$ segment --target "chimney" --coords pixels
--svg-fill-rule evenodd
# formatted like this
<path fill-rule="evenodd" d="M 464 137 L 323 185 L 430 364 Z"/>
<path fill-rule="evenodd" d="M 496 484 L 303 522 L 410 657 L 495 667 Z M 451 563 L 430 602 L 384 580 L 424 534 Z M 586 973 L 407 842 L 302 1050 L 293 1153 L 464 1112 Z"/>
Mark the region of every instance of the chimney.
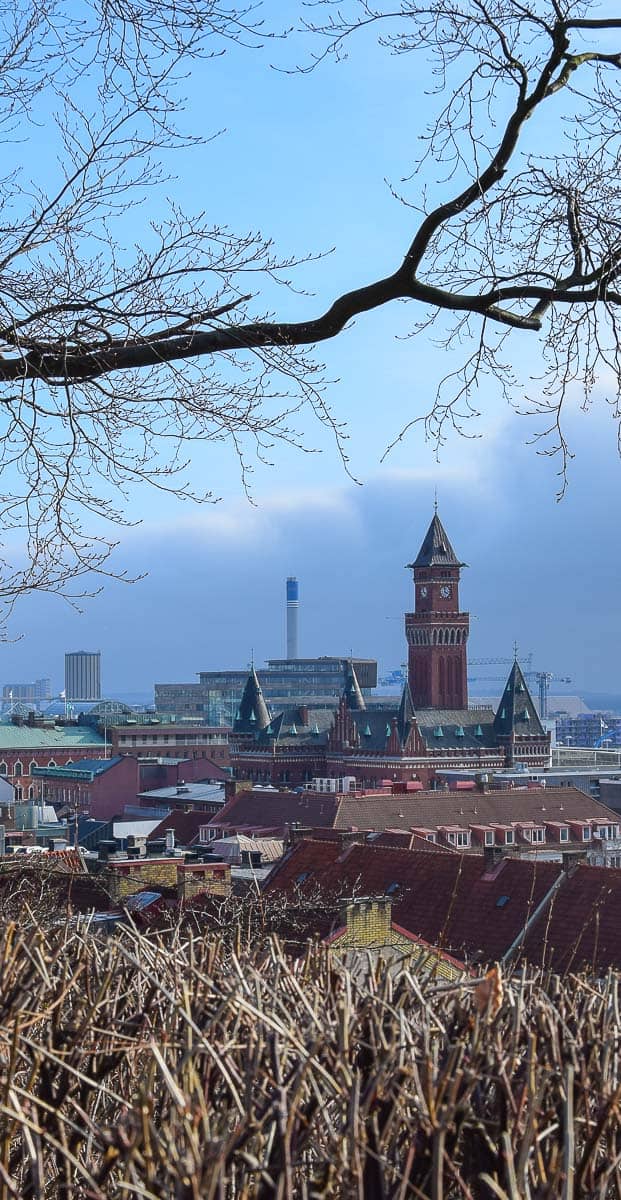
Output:
<path fill-rule="evenodd" d="M 492 846 L 484 846 L 484 860 L 486 869 L 493 867 L 503 858 L 503 847 L 499 845 Z"/>
<path fill-rule="evenodd" d="M 307 705 L 301 705 L 298 710 L 298 720 L 301 727 L 307 727 L 309 723 L 309 710 Z"/>
<path fill-rule="evenodd" d="M 298 623 L 299 601 L 299 585 L 296 577 L 288 577 L 286 581 L 286 656 L 288 661 L 297 659 L 299 655 L 298 648 Z"/>
<path fill-rule="evenodd" d="M 166 853 L 173 853 L 175 848 L 175 833 L 173 828 L 171 828 L 166 830 L 165 839 L 166 837 Z"/>

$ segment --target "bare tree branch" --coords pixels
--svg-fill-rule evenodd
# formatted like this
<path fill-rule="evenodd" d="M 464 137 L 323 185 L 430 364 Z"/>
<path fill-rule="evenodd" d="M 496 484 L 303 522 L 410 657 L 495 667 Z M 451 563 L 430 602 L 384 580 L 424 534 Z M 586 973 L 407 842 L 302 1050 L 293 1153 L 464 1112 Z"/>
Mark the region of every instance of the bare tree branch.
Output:
<path fill-rule="evenodd" d="M 389 54 L 420 56 L 436 87 L 422 153 L 402 185 L 414 225 L 400 261 L 382 278 L 361 281 L 308 320 L 287 320 L 282 298 L 308 254 L 286 258 L 258 231 L 238 235 L 204 214 L 186 214 L 172 203 L 167 216 L 146 223 L 138 247 L 123 245 L 124 225 L 168 179 L 163 164 L 168 151 L 193 148 L 201 139 L 183 129 L 183 76 L 233 44 L 258 49 L 269 36 L 256 7 L 226 9 L 213 0 L 119 4 L 97 0 L 78 16 L 66 0 L 43 0 L 22 6 L 0 1 L 0 126 L 9 147 L 54 113 L 59 147 L 58 169 L 43 180 L 17 163 L 0 181 L 0 528 L 5 529 L 6 595 L 41 588 L 62 593 L 67 582 L 107 568 L 107 523 L 125 523 L 136 484 L 144 483 L 201 501 L 214 499 L 208 488 L 196 494 L 189 484 L 193 444 L 228 440 L 248 473 L 253 453 L 267 459 L 279 439 L 304 447 L 296 422 L 306 407 L 333 432 L 345 463 L 344 431 L 327 404 L 323 370 L 306 349 L 340 335 L 355 318 L 397 300 L 415 303 L 425 315 L 415 331 L 436 329 L 443 345 L 456 352 L 465 333 L 474 344 L 440 383 L 432 412 L 412 414 L 438 442 L 477 410 L 472 395 L 484 374 L 496 378 L 505 396 L 517 390 L 508 335 L 533 333 L 544 358 L 529 411 L 547 416 L 562 458 L 569 452 L 558 421 L 566 396 L 578 385 L 588 405 L 598 378 L 613 379 L 610 402 L 616 414 L 621 400 L 618 317 L 621 300 L 621 51 L 619 18 L 592 18 L 585 3 L 547 0 L 534 12 L 518 0 L 432 0 L 428 3 L 315 0 L 296 35 L 324 39 L 310 64 L 315 70 L 357 38 L 376 34 Z M 421 180 L 432 171 L 442 182 L 429 203 Z M 546 151 L 535 141 L 541 120 Z"/>

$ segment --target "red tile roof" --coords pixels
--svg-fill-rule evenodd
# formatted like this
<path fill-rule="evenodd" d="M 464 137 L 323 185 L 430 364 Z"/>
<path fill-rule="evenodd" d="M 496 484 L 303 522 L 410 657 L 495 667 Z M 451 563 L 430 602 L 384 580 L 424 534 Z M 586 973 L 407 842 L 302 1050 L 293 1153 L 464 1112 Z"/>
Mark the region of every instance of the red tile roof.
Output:
<path fill-rule="evenodd" d="M 283 830 L 296 823 L 305 828 L 335 828 L 345 830 L 377 830 L 451 827 L 465 829 L 473 825 L 488 826 L 533 822 L 539 825 L 577 822 L 570 835 L 570 842 L 582 841 L 576 829 L 583 821 L 604 820 L 619 821 L 619 816 L 581 790 L 571 787 L 558 788 L 516 789 L 482 793 L 463 793 L 432 791 L 402 794 L 370 793 L 359 794 L 301 793 L 255 789 L 242 791 L 232 798 L 211 821 L 212 825 L 237 831 L 252 832 L 267 828 Z M 545 841 L 559 843 L 557 834 Z"/>
<path fill-rule="evenodd" d="M 353 844 L 343 852 L 331 842 L 307 840 L 298 844 L 268 878 L 266 892 L 284 889 L 287 893 L 304 892 L 319 888 L 326 901 L 325 912 L 320 905 L 310 933 L 327 934 L 337 918 L 337 896 L 384 895 L 391 885 L 398 884 L 392 904 L 392 919 L 411 933 L 464 959 L 480 961 L 499 960 L 518 937 L 562 874 L 559 864 L 504 858 L 491 871 L 483 857 L 359 844 Z"/>
<path fill-rule="evenodd" d="M 611 967 L 621 969 L 621 869 L 589 866 L 581 864 L 572 871 L 555 894 L 550 906 L 532 928 L 525 941 L 525 953 L 530 960 L 546 966 L 559 973 L 585 968 L 601 974 Z"/>
<path fill-rule="evenodd" d="M 193 810 L 187 813 L 181 810 L 172 810 L 169 815 L 160 822 L 152 831 L 147 838 L 148 842 L 165 838 L 167 829 L 174 830 L 176 843 L 181 846 L 190 846 L 194 841 L 198 841 L 200 828 L 207 824 L 207 813 Z"/>
<path fill-rule="evenodd" d="M 253 832 L 267 829 L 285 832 L 286 827 L 297 823 L 302 826 L 314 828 L 334 826 L 340 798 L 339 795 L 286 792 L 257 789 L 241 791 L 227 802 L 220 812 L 209 821 L 210 825 L 235 831 Z"/>

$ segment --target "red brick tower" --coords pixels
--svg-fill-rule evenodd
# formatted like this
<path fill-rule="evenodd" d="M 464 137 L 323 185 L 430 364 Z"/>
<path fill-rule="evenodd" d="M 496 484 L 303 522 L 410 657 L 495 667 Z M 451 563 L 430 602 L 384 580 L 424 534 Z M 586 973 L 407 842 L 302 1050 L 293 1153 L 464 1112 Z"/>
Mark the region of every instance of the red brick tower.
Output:
<path fill-rule="evenodd" d="M 467 680 L 467 641 L 469 630 L 469 614 L 459 612 L 459 592 L 460 570 L 465 564 L 458 560 L 436 511 L 417 557 L 409 566 L 413 571 L 415 594 L 415 612 L 405 614 L 405 628 L 408 645 L 409 686 L 415 708 L 466 709 L 468 703 Z"/>

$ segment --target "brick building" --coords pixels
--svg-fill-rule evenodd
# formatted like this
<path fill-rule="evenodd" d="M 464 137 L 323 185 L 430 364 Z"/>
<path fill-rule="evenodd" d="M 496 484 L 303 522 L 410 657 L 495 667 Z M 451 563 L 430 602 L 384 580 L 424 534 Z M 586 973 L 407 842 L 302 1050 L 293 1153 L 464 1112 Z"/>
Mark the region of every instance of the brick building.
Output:
<path fill-rule="evenodd" d="M 211 804 L 207 800 L 211 786 L 205 784 L 206 797 L 195 795 L 195 780 L 220 782 L 228 776 L 207 758 L 187 759 L 140 759 L 135 755 L 123 754 L 101 759 L 84 759 L 62 766 L 33 767 L 33 779 L 37 798 L 70 815 L 89 816 L 95 820 L 107 821 L 122 815 L 128 806 L 135 809 L 157 807 L 163 810 L 197 808 L 203 813 L 216 813 L 221 806 L 221 801 Z"/>
<path fill-rule="evenodd" d="M 41 718 L 32 713 L 25 719 L 0 721 L 0 776 L 6 777 L 14 786 L 16 800 L 35 798 L 36 786 L 33 774 L 35 768 L 65 766 L 70 766 L 79 759 L 103 759 L 107 756 L 104 736 L 96 729 L 71 723 L 57 723 L 54 718 Z"/>
<path fill-rule="evenodd" d="M 295 830 L 329 830 L 357 833 L 403 832 L 396 844 L 411 845 L 426 843 L 447 850 L 478 853 L 493 849 L 550 861 L 565 856 L 582 857 L 595 865 L 621 867 L 621 827 L 618 814 L 579 789 L 563 787 L 474 792 L 446 792 L 325 794 L 244 789 L 231 798 L 209 824 L 216 837 L 240 833 L 268 836 L 299 836 Z"/>
<path fill-rule="evenodd" d="M 399 703 L 366 704 L 352 660 L 348 665 L 345 686 L 338 704 L 318 705 L 310 699 L 272 713 L 254 668 L 249 673 L 231 736 L 231 760 L 235 778 L 276 785 L 302 786 L 316 777 L 352 776 L 362 786 L 415 782 L 429 787 L 439 769 L 472 768 L 482 773 L 518 765 L 547 766 L 550 756 L 550 735 L 544 731 L 519 664 L 515 660 L 497 710 L 486 706 L 468 707 L 467 682 L 467 644 L 470 617 L 460 609 L 459 592 L 462 563 L 454 551 L 436 511 L 417 556 L 409 566 L 413 573 L 415 611 L 405 614 L 405 630 L 408 647 L 408 678 Z"/>
<path fill-rule="evenodd" d="M 172 723 L 160 723 L 155 719 L 146 724 L 125 724 L 112 727 L 109 731 L 113 755 L 133 754 L 142 757 L 183 757 L 187 759 L 208 759 L 220 767 L 227 768 L 230 762 L 228 729 L 184 722 Z"/>

